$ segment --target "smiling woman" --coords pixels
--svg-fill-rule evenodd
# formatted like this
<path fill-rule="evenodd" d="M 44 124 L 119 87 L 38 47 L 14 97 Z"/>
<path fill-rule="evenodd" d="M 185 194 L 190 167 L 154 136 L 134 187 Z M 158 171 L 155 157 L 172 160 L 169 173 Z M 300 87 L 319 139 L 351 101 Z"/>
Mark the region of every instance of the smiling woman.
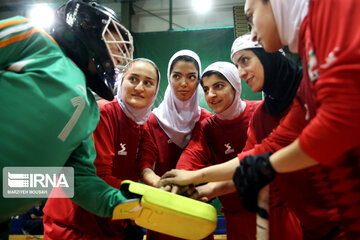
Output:
<path fill-rule="evenodd" d="M 119 76 L 119 87 L 117 93 L 117 98 L 111 101 L 103 100 L 97 101 L 100 108 L 100 120 L 93 134 L 96 152 L 96 157 L 94 164 L 96 167 L 96 174 L 113 187 L 119 189 L 122 181 L 126 179 L 138 181 L 139 177 L 135 171 L 136 157 L 142 129 L 144 124 L 151 113 L 151 109 L 156 98 L 159 86 L 160 76 L 157 66 L 152 61 L 142 58 L 132 60 L 126 67 L 125 72 Z M 44 220 L 45 230 L 45 235 L 52 239 L 125 239 L 142 240 L 143 236 L 142 230 L 138 227 L 132 225 L 129 220 L 113 221 L 109 218 L 101 218 L 94 215 L 82 208 L 78 206 L 69 199 L 58 199 L 52 198 L 47 201 Z M 81 222 L 80 226 L 77 222 Z"/>
<path fill-rule="evenodd" d="M 226 110 L 232 103 L 234 99 L 235 95 L 235 90 L 225 77 L 220 73 L 212 71 L 207 71 L 209 72 L 204 73 L 202 77 L 201 83 L 205 94 L 205 98 L 208 105 L 216 114 L 218 114 Z"/>
<path fill-rule="evenodd" d="M 258 101 L 248 101 L 240 99 L 241 91 L 241 80 L 238 75 L 235 65 L 228 62 L 215 62 L 206 68 L 202 76 L 201 83 L 205 93 L 205 97 L 209 106 L 215 113 L 215 115 L 200 122 L 195 129 L 191 140 L 179 159 L 176 168 L 188 170 L 196 170 L 211 165 L 219 164 L 231 159 L 244 148 L 247 138 L 247 131 L 249 123 L 253 113 L 260 102 Z M 222 185 L 221 192 L 212 191 L 214 185 L 211 183 L 196 188 L 197 192 L 192 197 L 201 200 L 208 201 L 218 195 L 223 207 L 222 211 L 224 214 L 226 222 L 227 240 L 244 239 L 254 239 L 255 233 L 255 215 L 251 213 L 246 212 L 239 203 L 240 200 L 236 193 L 230 193 L 230 184 Z"/>
<path fill-rule="evenodd" d="M 244 50 L 238 52 L 234 54 L 233 58 L 238 68 L 239 75 L 246 83 L 252 90 L 253 92 L 257 92 L 261 91 L 264 83 L 264 70 L 263 66 L 253 51 L 249 50 Z"/>

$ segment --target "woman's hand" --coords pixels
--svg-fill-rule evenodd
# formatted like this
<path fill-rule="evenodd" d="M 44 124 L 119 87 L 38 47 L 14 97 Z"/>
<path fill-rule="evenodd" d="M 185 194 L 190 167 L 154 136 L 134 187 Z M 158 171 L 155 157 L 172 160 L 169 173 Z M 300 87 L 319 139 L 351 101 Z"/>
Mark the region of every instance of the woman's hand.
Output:
<path fill-rule="evenodd" d="M 197 176 L 198 171 L 190 171 L 174 169 L 165 173 L 161 178 L 159 182 L 161 186 L 171 185 L 188 186 L 186 185 L 196 184 Z"/>
<path fill-rule="evenodd" d="M 201 201 L 206 202 L 210 201 L 212 198 L 216 197 L 214 194 L 214 187 L 215 183 L 207 183 L 207 184 L 195 187 L 195 190 L 189 197 L 193 199 Z"/>

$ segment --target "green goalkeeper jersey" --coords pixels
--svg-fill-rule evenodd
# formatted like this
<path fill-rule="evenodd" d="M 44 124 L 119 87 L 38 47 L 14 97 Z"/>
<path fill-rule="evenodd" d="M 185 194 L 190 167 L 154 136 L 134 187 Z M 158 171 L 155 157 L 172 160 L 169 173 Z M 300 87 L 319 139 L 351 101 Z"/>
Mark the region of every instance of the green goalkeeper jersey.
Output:
<path fill-rule="evenodd" d="M 81 70 L 70 60 L 66 57 L 58 45 L 51 37 L 41 30 L 33 27 L 29 21 L 21 16 L 0 21 L 0 162 L 1 166 L 0 179 L 3 180 L 3 167 L 24 167 L 35 166 L 54 167 L 69 166 L 74 168 L 74 196 L 73 201 L 82 207 L 100 216 L 111 216 L 113 207 L 125 199 L 120 191 L 109 186 L 97 176 L 93 162 L 96 156 L 91 133 L 95 129 L 99 119 L 99 110 L 96 102 L 91 92 L 87 90 L 85 76 Z M 4 198 L 3 193 L 0 200 L 0 224 L 12 215 L 31 208 L 38 199 L 16 198 Z"/>

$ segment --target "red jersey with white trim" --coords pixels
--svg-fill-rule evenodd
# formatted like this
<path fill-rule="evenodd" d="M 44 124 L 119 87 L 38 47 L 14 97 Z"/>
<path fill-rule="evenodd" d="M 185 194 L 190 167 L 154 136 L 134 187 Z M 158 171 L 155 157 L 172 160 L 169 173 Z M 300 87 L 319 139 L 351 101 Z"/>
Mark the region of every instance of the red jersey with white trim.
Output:
<path fill-rule="evenodd" d="M 299 138 L 301 148 L 309 155 L 322 164 L 332 166 L 338 164 L 341 158 L 346 152 L 360 147 L 360 78 L 360 52 L 359 48 L 360 40 L 360 32 L 357 26 L 349 23 L 358 23 L 360 20 L 360 5 L 358 1 L 354 0 L 340 1 L 332 0 L 330 1 L 311 1 L 308 17 L 303 23 L 301 30 L 300 42 L 300 46 L 305 53 L 302 57 L 307 65 L 316 56 L 317 65 L 310 65 L 311 72 L 318 71 L 318 78 L 312 80 L 315 99 L 318 106 L 316 115 L 302 133 Z M 315 51 L 311 58 L 307 57 L 310 51 Z M 323 26 L 331 26 L 331 32 Z"/>
<path fill-rule="evenodd" d="M 153 169 L 158 176 L 162 176 L 166 172 L 170 170 L 175 168 L 179 158 L 183 150 L 169 139 L 167 135 L 158 123 L 157 119 L 154 114 L 151 114 L 148 121 L 144 125 L 142 133 L 142 139 L 139 151 L 138 160 L 139 174 L 143 169 L 148 168 Z M 171 236 L 148 230 L 147 233 L 147 240 L 173 240 L 180 239 Z M 199 122 L 206 118 L 210 117 L 212 114 L 208 110 L 201 108 L 201 113 L 200 117 Z M 214 239 L 212 235 L 205 239 L 209 240 Z"/>
<path fill-rule="evenodd" d="M 302 150 L 321 164 L 332 167 L 331 171 L 322 178 L 323 183 L 331 181 L 331 185 L 318 184 L 318 190 L 331 205 L 338 207 L 341 214 L 347 239 L 360 239 L 360 173 L 359 169 L 360 161 L 360 83 L 359 79 L 360 73 L 360 31 L 356 23 L 360 23 L 360 3 L 356 0 L 339 1 L 335 0 L 310 1 L 308 16 L 304 20 L 300 29 L 299 50 L 307 75 L 304 76 L 312 83 L 314 98 L 317 104 L 316 114 L 299 138 L 299 143 Z M 324 175 L 320 170 L 318 174 Z"/>
<path fill-rule="evenodd" d="M 93 135 L 97 155 L 94 163 L 98 175 L 113 187 L 119 189 L 122 180 L 129 179 L 134 181 L 138 181 L 139 177 L 135 170 L 136 156 L 141 134 L 141 126 L 137 124 L 127 117 L 120 107 L 116 97 L 113 101 L 101 100 L 97 102 L 100 108 L 100 121 Z M 54 239 L 125 239 L 124 231 L 130 222 L 127 220 L 123 220 L 112 221 L 111 218 L 102 218 L 94 215 L 80 207 L 68 199 L 53 198 L 48 200 L 46 205 L 47 209 L 44 219 L 44 229 L 46 237 Z"/>
<path fill-rule="evenodd" d="M 261 101 L 248 101 L 244 100 L 246 103 L 246 107 L 243 113 L 238 117 L 232 120 L 222 120 L 214 116 L 206 119 L 197 124 L 192 137 L 188 145 L 182 154 L 175 168 L 189 170 L 194 170 L 203 168 L 207 166 L 225 162 L 236 157 L 237 153 L 242 151 L 247 139 L 247 131 L 250 120 L 254 111 Z M 223 206 L 221 210 L 224 214 L 226 222 L 227 239 L 255 239 L 256 231 L 256 215 L 243 209 L 240 199 L 237 193 L 233 193 L 218 197 Z"/>
<path fill-rule="evenodd" d="M 323 200 L 322 195 L 318 193 L 316 186 L 320 181 L 318 174 L 314 172 L 314 168 L 304 170 L 286 174 L 279 174 L 273 183 L 270 184 L 270 233 L 273 239 L 278 239 L 279 235 L 284 231 L 278 228 L 279 225 L 272 213 L 275 205 L 280 201 L 285 201 L 286 205 L 294 212 L 301 222 L 303 234 L 303 239 L 334 239 L 338 237 L 341 231 L 339 229 L 340 223 L 336 208 L 327 205 L 327 201 Z M 248 134 L 248 141 L 243 153 L 237 154 L 240 160 L 249 155 L 257 155 L 262 154 L 268 151 L 275 152 L 293 142 L 299 135 L 303 129 L 308 124 L 311 115 L 315 115 L 310 87 L 307 81 L 302 80 L 300 84 L 296 95 L 290 107 L 279 116 L 271 116 L 261 104 L 256 111 L 250 123 Z M 258 123 L 263 121 L 263 125 Z M 324 168 L 323 171 L 328 171 Z M 253 144 L 259 142 L 259 144 Z"/>

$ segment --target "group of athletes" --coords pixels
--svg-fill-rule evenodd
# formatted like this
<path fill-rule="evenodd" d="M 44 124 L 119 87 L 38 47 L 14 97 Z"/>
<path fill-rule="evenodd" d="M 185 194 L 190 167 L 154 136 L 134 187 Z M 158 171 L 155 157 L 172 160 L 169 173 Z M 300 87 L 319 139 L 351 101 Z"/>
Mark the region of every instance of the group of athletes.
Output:
<path fill-rule="evenodd" d="M 48 198 L 44 210 L 44 239 L 143 239 L 144 232 L 130 220 L 111 220 L 112 212 L 115 206 L 133 197 L 120 189 L 121 181 L 129 179 L 206 202 L 219 196 L 226 222 L 227 239 L 259 239 L 258 228 L 259 216 L 268 220 L 267 239 L 360 239 L 360 179 L 359 175 L 360 141 L 360 34 L 355 23 L 360 20 L 360 4 L 355 0 L 246 0 L 244 10 L 252 30 L 233 41 L 230 58 L 232 62 L 217 61 L 202 69 L 200 57 L 193 51 L 185 49 L 177 51 L 169 60 L 167 75 L 168 85 L 163 99 L 159 106 L 153 109 L 161 78 L 159 70 L 154 62 L 145 58 L 133 58 L 133 45 L 131 33 L 122 25 L 113 11 L 93 1 L 71 0 L 57 10 L 55 25 L 49 34 L 33 26 L 27 18 L 19 17 L 0 20 L 0 123 L 0 159 L 1 167 L 64 166 L 74 167 L 74 198 Z M 0 196 L 0 230 L 6 234 L 10 217 L 29 209 L 37 200 L 25 198 L 11 199 Z M 263 101 L 241 100 L 241 79 L 255 92 L 265 92 Z M 287 58 L 282 50 L 285 45 L 302 59 L 302 68 Z M 149 240 L 177 239 L 171 236 L 148 230 L 146 234 Z M 198 93 L 201 87 L 204 92 L 205 99 L 213 114 L 198 105 Z M 103 99 L 96 102 L 93 91 Z M 211 234 L 205 239 L 215 239 Z M 117 87 L 114 98 L 114 83 Z"/>

